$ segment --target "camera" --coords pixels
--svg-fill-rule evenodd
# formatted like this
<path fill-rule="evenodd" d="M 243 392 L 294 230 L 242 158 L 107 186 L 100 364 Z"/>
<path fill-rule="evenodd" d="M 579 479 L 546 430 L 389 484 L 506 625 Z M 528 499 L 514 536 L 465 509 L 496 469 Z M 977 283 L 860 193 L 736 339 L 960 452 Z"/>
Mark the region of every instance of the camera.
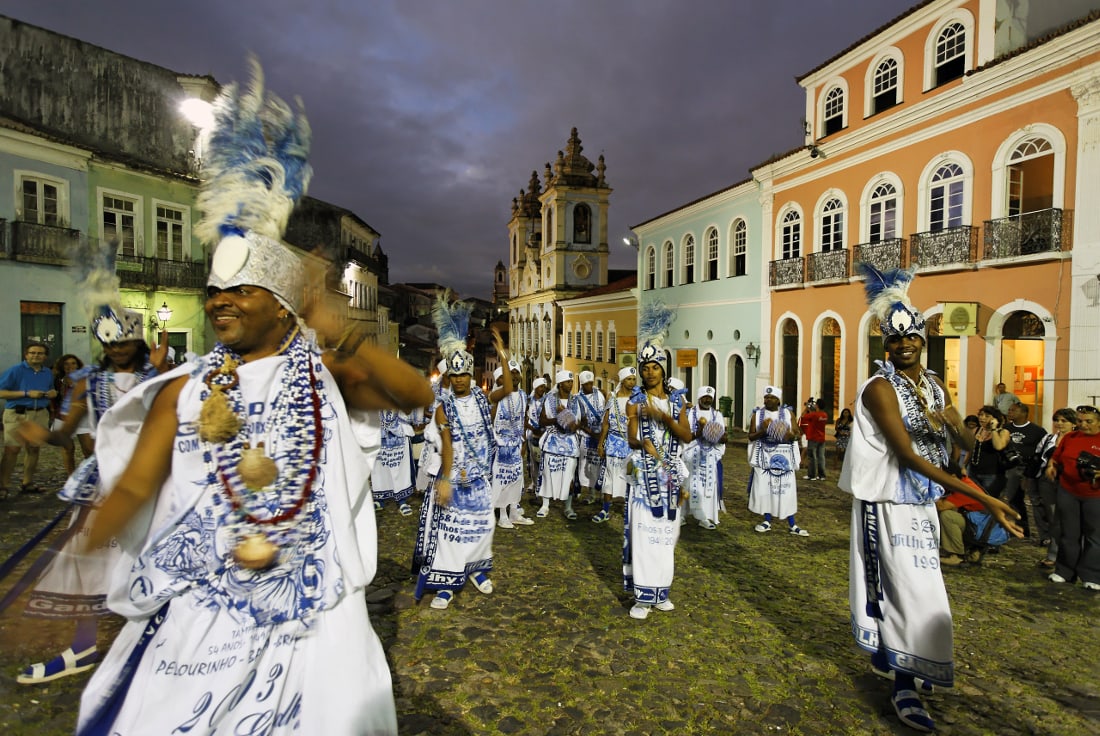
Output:
<path fill-rule="evenodd" d="M 1082 480 L 1092 483 L 1099 472 L 1100 474 L 1100 457 L 1087 451 L 1082 451 L 1078 456 L 1076 462 L 1076 466 L 1078 473 Z"/>

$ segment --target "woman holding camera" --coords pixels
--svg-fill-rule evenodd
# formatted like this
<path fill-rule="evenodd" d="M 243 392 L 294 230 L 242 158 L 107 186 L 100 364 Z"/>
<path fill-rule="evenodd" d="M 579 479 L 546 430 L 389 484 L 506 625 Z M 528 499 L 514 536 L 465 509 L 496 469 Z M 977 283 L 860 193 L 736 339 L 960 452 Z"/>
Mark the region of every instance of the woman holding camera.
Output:
<path fill-rule="evenodd" d="M 1100 592 L 1100 411 L 1095 406 L 1085 405 L 1076 407 L 1077 429 L 1065 435 L 1054 452 L 1046 472 L 1049 479 L 1057 479 L 1059 485 L 1056 506 L 1058 518 L 1061 527 L 1055 571 L 1047 578 L 1054 583 L 1072 582 L 1079 577 L 1086 589 Z"/>
<path fill-rule="evenodd" d="M 979 428 L 975 434 L 974 448 L 967 461 L 967 475 L 981 486 L 989 495 L 996 496 L 1005 482 L 1000 467 L 1000 454 L 1008 445 L 1011 438 L 1009 432 L 1003 428 L 1004 416 L 995 406 L 987 405 L 978 410 Z"/>

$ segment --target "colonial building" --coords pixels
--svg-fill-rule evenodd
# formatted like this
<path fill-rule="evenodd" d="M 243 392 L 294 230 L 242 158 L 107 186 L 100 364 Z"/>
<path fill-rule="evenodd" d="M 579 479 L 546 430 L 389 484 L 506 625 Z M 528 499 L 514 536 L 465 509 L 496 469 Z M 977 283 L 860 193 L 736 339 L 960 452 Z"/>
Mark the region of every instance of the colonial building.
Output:
<path fill-rule="evenodd" d="M 986 0 L 927 0 L 805 74 L 798 81 L 806 92 L 804 146 L 755 168 L 752 173 L 764 193 L 762 247 L 767 256 L 771 332 L 763 337 L 770 376 L 791 398 L 826 397 L 834 412 L 854 401 L 858 387 L 883 356 L 881 337 L 867 313 L 856 265 L 863 260 L 882 268 L 914 267 L 919 271 L 910 295 L 929 320 L 928 366 L 941 375 L 961 409 L 972 412 L 991 398 L 994 385 L 1001 381 L 1032 409 L 1032 419 L 1047 425 L 1055 409 L 1100 395 L 1100 309 L 1096 281 L 1100 266 L 1100 213 L 1095 205 L 1100 169 L 1100 20 L 1088 2 L 1035 3 Z"/>
<path fill-rule="evenodd" d="M 732 426 L 747 426 L 747 416 L 761 395 L 764 375 L 758 372 L 759 361 L 770 334 L 766 261 L 761 248 L 763 237 L 759 183 L 748 179 L 632 227 L 639 240 L 640 304 L 658 299 L 674 309 L 676 316 L 665 344 L 670 356 L 669 373 L 684 380 L 694 398 L 696 390 L 705 384 L 714 387 L 719 398 L 718 406 L 730 416 Z"/>
<path fill-rule="evenodd" d="M 559 301 L 606 284 L 608 259 L 607 216 L 611 188 L 607 185 L 603 156 L 595 166 L 583 154 L 577 129 L 573 127 L 564 152 L 558 152 L 554 165 L 546 164 L 542 182 L 534 171 L 527 186 L 512 203 L 511 217 L 508 223 L 509 253 L 508 272 L 509 340 L 511 351 L 522 360 L 524 384 L 529 386 L 534 377 L 548 373 L 552 375 L 562 362 L 563 325 Z"/>
<path fill-rule="evenodd" d="M 593 371 L 597 388 L 608 391 L 615 382 L 619 368 L 636 365 L 636 331 L 638 307 L 637 274 L 633 272 L 604 286 L 583 292 L 576 297 L 559 300 L 564 328 L 563 367 L 576 373 L 585 370 Z"/>

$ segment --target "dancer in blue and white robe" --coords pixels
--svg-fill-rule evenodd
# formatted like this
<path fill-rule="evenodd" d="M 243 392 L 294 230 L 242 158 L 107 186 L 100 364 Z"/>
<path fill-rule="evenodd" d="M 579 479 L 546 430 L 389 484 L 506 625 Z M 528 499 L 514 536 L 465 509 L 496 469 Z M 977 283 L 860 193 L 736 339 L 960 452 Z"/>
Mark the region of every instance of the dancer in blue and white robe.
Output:
<path fill-rule="evenodd" d="M 489 575 L 493 568 L 492 544 L 494 528 L 491 470 L 496 449 L 489 400 L 480 388 L 472 385 L 473 356 L 459 349 L 448 358 L 452 395 L 444 397 L 436 412 L 436 421 L 442 440 L 442 462 L 439 474 L 425 500 L 412 563 L 417 575 L 415 598 L 419 601 L 427 591 L 436 593 L 430 604 L 434 609 L 446 609 L 457 592 L 470 580 L 480 592 L 488 594 L 494 590 Z M 441 347 L 448 345 L 441 340 Z"/>
<path fill-rule="evenodd" d="M 923 314 L 910 303 L 907 292 L 912 272 L 896 270 L 883 273 L 867 264 L 860 264 L 872 314 L 879 319 L 888 360 L 861 386 L 854 407 L 852 433 L 838 485 L 853 496 L 849 573 L 851 624 L 858 645 L 871 653 L 872 669 L 895 680 L 891 701 L 901 722 L 919 731 L 933 731 L 935 726 L 920 697 L 917 680 L 943 686 L 953 686 L 952 618 L 940 568 L 938 515 L 934 502 L 950 489 L 980 500 L 1000 523 L 1017 536 L 1022 536 L 1017 513 L 1004 503 L 959 480 L 945 470 L 948 462 L 947 436 L 969 450 L 973 442 L 941 381 L 921 366 L 926 324 Z"/>
<path fill-rule="evenodd" d="M 631 451 L 628 433 L 627 404 L 637 383 L 637 370 L 633 366 L 622 368 L 619 372 L 617 385 L 607 403 L 597 449 L 604 461 L 598 488 L 602 494 L 602 509 L 591 519 L 595 523 L 604 523 L 610 518 L 611 504 L 614 499 L 627 499 L 627 468 Z"/>
<path fill-rule="evenodd" d="M 441 462 L 441 440 L 438 427 L 435 422 L 435 413 L 444 396 L 450 395 L 450 382 L 446 372 L 446 360 L 440 360 L 437 367 L 439 374 L 437 378 L 432 380 L 433 401 L 429 406 L 426 413 L 428 422 L 423 431 L 424 440 L 418 465 L 415 486 L 417 491 L 426 494 L 437 476 Z"/>
<path fill-rule="evenodd" d="M 794 522 L 797 505 L 796 471 L 800 464 L 800 454 L 795 441 L 797 437 L 794 421 L 794 410 L 789 406 L 780 404 L 782 393 L 778 387 L 768 385 L 764 391 L 764 406 L 755 408 L 750 420 L 748 458 L 753 471 L 749 479 L 749 511 L 764 516 L 764 520 L 754 527 L 757 532 L 771 531 L 773 518 L 787 519 L 789 532 L 797 537 L 809 535 Z"/>
<path fill-rule="evenodd" d="M 528 405 L 526 421 L 527 465 L 527 473 L 525 491 L 529 491 L 537 496 L 541 484 L 542 466 L 542 453 L 540 447 L 541 439 L 545 431 L 541 425 L 540 420 L 543 409 L 543 403 L 548 390 L 546 379 L 539 377 L 533 381 L 531 392 L 528 397 Z"/>
<path fill-rule="evenodd" d="M 675 607 L 669 597 L 675 569 L 675 551 L 681 524 L 678 514 L 687 493 L 687 469 L 681 457 L 681 447 L 692 439 L 681 395 L 672 395 L 665 378 L 663 339 L 672 318 L 671 311 L 659 303 L 647 302 L 640 317 L 639 339 L 643 345 L 638 354 L 641 385 L 628 404 L 628 436 L 635 451 L 631 456 L 634 472 L 630 480 L 624 523 L 624 544 L 623 557 L 624 589 L 633 595 L 635 601 L 629 613 L 632 618 L 645 619 L 653 608 L 662 611 L 672 611 Z"/>
<path fill-rule="evenodd" d="M 595 502 L 598 497 L 596 488 L 599 482 L 603 467 L 603 458 L 599 450 L 599 442 L 607 401 L 602 392 L 594 387 L 594 372 L 585 370 L 579 373 L 580 390 L 574 397 L 577 411 L 578 431 L 577 435 L 580 443 L 580 454 L 578 460 L 577 475 L 582 502 Z"/>
<path fill-rule="evenodd" d="M 413 510 L 408 503 L 414 489 L 414 479 L 412 473 L 411 442 L 413 431 L 408 414 L 394 410 L 380 411 L 382 430 L 382 444 L 371 474 L 372 494 L 376 510 L 382 510 L 385 501 L 395 501 L 402 515 L 411 515 Z"/>
<path fill-rule="evenodd" d="M 545 431 L 539 443 L 542 454 L 542 471 L 538 493 L 543 502 L 536 514 L 539 518 L 548 516 L 550 500 L 564 500 L 564 516 L 571 521 L 578 518 L 572 506 L 572 491 L 580 449 L 576 417 L 577 409 L 571 396 L 574 382 L 573 373 L 567 370 L 559 370 L 556 375 L 556 386 L 543 399 L 543 409 L 540 415 L 540 424 Z"/>
<path fill-rule="evenodd" d="M 507 365 L 513 389 L 510 393 L 505 394 L 493 403 L 493 423 L 497 446 L 492 475 L 493 495 L 493 508 L 499 512 L 498 525 L 503 528 L 514 528 L 516 524 L 529 525 L 535 523 L 524 516 L 520 505 L 524 479 L 524 459 L 525 429 L 527 410 L 527 396 L 519 386 L 519 364 L 511 360 Z M 494 376 L 499 388 L 503 394 L 503 367 L 495 369 Z M 498 395 L 495 389 L 489 400 Z"/>
<path fill-rule="evenodd" d="M 704 386 L 698 392 L 697 403 L 688 409 L 688 423 L 694 438 L 684 451 L 684 458 L 690 473 L 690 497 L 689 502 L 692 515 L 703 528 L 714 529 L 719 522 L 719 512 L 723 510 L 721 482 L 719 464 L 726 448 L 725 421 L 723 416 L 713 408 L 715 392 L 714 387 Z"/>

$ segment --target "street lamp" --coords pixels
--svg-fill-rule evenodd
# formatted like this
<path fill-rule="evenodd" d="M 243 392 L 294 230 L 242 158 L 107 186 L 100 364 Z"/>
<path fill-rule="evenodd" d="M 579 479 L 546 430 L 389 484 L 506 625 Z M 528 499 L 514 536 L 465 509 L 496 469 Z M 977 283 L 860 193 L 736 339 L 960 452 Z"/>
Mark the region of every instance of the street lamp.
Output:
<path fill-rule="evenodd" d="M 625 245 L 634 249 L 637 250 L 640 248 L 640 244 L 636 236 L 632 235 L 623 237 L 623 241 Z"/>
<path fill-rule="evenodd" d="M 150 325 L 155 329 L 166 329 L 167 324 L 173 314 L 173 310 L 170 309 L 165 300 L 160 308 L 156 310 L 156 320 L 151 319 L 152 324 Z M 159 324 L 156 323 L 159 319 Z"/>
<path fill-rule="evenodd" d="M 746 356 L 750 359 L 754 361 L 754 365 L 759 366 L 760 348 L 756 346 L 750 341 L 745 347 Z"/>

